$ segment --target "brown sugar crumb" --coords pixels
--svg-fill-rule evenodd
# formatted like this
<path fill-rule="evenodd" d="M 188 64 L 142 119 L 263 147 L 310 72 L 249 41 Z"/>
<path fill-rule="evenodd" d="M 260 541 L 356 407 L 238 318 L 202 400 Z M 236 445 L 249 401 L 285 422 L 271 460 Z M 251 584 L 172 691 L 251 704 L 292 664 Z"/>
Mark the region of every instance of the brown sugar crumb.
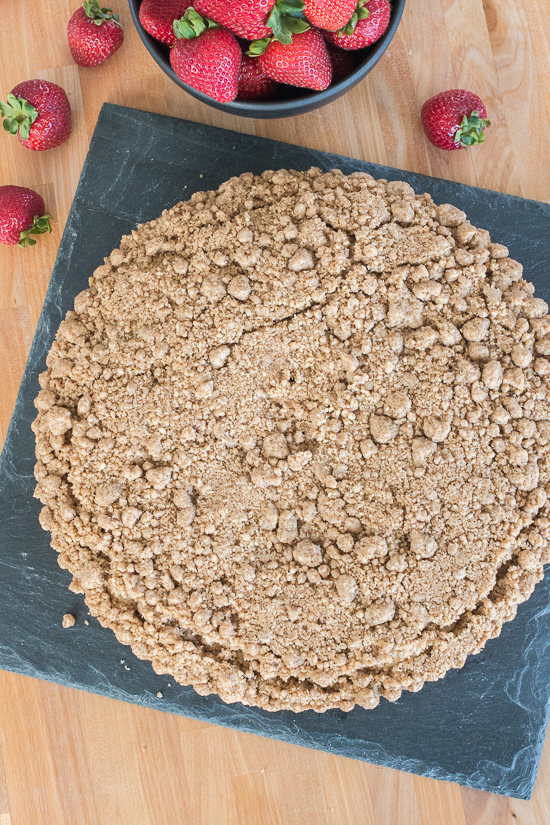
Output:
<path fill-rule="evenodd" d="M 72 591 L 84 593 L 90 612 L 156 670 L 199 692 L 272 710 L 371 707 L 441 677 L 495 637 L 542 577 L 550 531 L 550 320 L 547 306 L 522 277 L 522 267 L 452 205 L 437 205 L 404 183 L 376 181 L 366 174 L 311 171 L 241 175 L 212 192 L 200 192 L 132 232 L 97 270 L 58 330 L 36 400 L 36 495 L 44 505 L 39 521 L 50 534 L 61 565 L 73 574 Z"/>
<path fill-rule="evenodd" d="M 71 614 L 64 614 L 62 621 L 62 624 L 63 628 L 69 628 L 74 626 L 76 621 L 74 616 Z"/>

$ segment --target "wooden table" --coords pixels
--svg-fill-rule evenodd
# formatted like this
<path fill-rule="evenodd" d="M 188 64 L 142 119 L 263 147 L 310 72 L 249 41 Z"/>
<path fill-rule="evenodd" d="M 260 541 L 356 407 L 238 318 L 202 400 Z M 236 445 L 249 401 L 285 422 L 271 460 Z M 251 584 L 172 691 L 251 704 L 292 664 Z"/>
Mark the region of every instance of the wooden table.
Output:
<path fill-rule="evenodd" d="M 379 66 L 358 88 L 331 106 L 295 119 L 257 122 L 226 116 L 193 100 L 168 80 L 148 55 L 135 32 L 124 0 L 114 0 L 127 34 L 123 48 L 101 68 L 80 70 L 72 61 L 65 34 L 66 23 L 78 0 L 3 1 L 0 35 L 0 97 L 25 78 L 41 77 L 62 84 L 71 99 L 74 133 L 67 144 L 45 153 L 28 152 L 13 138 L 0 134 L 0 184 L 28 185 L 41 193 L 55 218 L 54 231 L 29 250 L 0 246 L 0 438 L 3 442 L 64 225 L 101 104 L 106 101 L 205 122 L 539 200 L 550 199 L 550 5 L 547 0 L 409 0 L 400 30 Z M 0 673 L 0 825 L 257 825 L 542 825 L 550 823 L 550 743 L 546 747 L 531 802 L 509 799 L 358 762 L 114 701 L 12 674 Z M 422 101 L 441 90 L 457 87 L 471 88 L 483 98 L 493 123 L 485 146 L 466 152 L 445 153 L 431 147 L 421 132 L 419 114 Z"/>

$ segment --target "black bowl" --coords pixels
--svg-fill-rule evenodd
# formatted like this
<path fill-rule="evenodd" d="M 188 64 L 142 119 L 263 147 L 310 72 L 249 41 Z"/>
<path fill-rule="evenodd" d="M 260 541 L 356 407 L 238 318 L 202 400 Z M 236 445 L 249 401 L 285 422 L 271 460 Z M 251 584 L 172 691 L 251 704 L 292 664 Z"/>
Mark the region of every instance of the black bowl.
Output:
<path fill-rule="evenodd" d="M 372 46 L 357 52 L 360 62 L 348 77 L 332 85 L 326 90 L 319 92 L 298 89 L 294 87 L 283 87 L 285 96 L 275 101 L 235 101 L 228 103 L 221 103 L 188 85 L 178 78 L 171 66 L 169 58 L 169 48 L 155 39 L 145 31 L 139 20 L 139 8 L 142 0 L 129 0 L 130 9 L 134 23 L 141 38 L 147 49 L 157 63 L 172 80 L 185 91 L 197 99 L 215 108 L 231 114 L 260 119 L 288 117 L 308 112 L 332 102 L 355 86 L 373 69 L 386 50 L 396 31 L 402 16 L 406 0 L 393 0 L 389 26 L 383 36 Z"/>

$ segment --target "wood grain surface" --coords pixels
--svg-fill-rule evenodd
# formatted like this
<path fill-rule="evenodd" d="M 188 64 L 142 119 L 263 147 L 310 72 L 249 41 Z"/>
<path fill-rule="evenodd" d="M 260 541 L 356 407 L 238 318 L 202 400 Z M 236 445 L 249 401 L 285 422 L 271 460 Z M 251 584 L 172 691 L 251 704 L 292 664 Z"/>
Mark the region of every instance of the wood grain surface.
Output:
<path fill-rule="evenodd" d="M 41 237 L 32 249 L 0 247 L 0 444 L 4 439 L 64 225 L 101 104 L 106 101 L 226 127 L 539 200 L 550 200 L 550 0 L 409 0 L 400 28 L 387 54 L 369 77 L 340 101 L 310 114 L 287 120 L 252 121 L 225 115 L 190 98 L 165 77 L 141 45 L 124 0 L 112 0 L 125 28 L 125 43 L 119 52 L 98 69 L 79 69 L 72 61 L 66 38 L 66 24 L 78 0 L 0 0 L 0 98 L 23 80 L 40 76 L 64 86 L 73 109 L 73 133 L 67 144 L 44 153 L 29 152 L 10 136 L 0 134 L 0 183 L 29 186 L 41 193 L 55 218 L 53 235 Z M 550 821 L 550 744 L 546 745 L 532 801 L 519 801 L 366 764 L 134 706 L 12 674 L 0 673 L 0 825 L 235 825 L 548 825 Z M 486 144 L 469 152 L 444 153 L 432 147 L 422 135 L 419 114 L 423 101 L 443 89 L 468 87 L 483 97 L 493 124 Z"/>

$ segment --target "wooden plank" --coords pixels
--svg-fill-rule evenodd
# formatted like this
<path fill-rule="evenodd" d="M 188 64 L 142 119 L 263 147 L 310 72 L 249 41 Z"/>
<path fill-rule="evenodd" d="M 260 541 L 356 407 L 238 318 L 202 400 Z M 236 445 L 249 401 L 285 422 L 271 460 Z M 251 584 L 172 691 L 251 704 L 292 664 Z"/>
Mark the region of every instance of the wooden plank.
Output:
<path fill-rule="evenodd" d="M 0 752 L 0 825 L 2 825 L 2 817 L 9 816 L 9 803 L 7 783 L 5 774 L 3 761 L 1 751 Z"/>

